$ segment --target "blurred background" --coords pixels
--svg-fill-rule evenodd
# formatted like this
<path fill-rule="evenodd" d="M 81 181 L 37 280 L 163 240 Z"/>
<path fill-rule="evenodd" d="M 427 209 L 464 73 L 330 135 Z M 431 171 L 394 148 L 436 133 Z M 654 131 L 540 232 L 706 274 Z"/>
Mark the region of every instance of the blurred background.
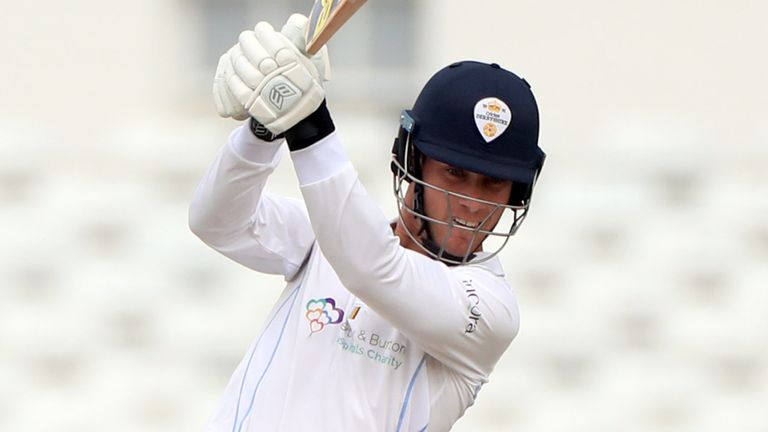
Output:
<path fill-rule="evenodd" d="M 422 84 L 439 68 L 460 58 L 497 62 L 528 79 L 538 99 L 542 116 L 541 145 L 549 155 L 528 219 L 501 257 L 521 304 L 522 329 L 475 403 L 454 431 L 768 431 L 768 127 L 768 61 L 762 52 L 768 39 L 766 1 L 545 1 L 371 0 L 330 44 L 334 75 L 327 96 L 341 136 L 367 188 L 389 215 L 395 212 L 387 160 L 400 109 L 411 105 Z M 201 431 L 228 379 L 283 285 L 280 278 L 261 276 L 219 256 L 196 239 L 187 229 L 187 205 L 198 181 L 236 123 L 218 118 L 209 92 L 218 56 L 236 41 L 238 33 L 264 18 L 279 26 L 292 11 L 308 11 L 311 1 L 213 0 L 23 2 L 0 0 L 0 323 L 0 432 Z M 268 188 L 299 197 L 287 157 Z"/>

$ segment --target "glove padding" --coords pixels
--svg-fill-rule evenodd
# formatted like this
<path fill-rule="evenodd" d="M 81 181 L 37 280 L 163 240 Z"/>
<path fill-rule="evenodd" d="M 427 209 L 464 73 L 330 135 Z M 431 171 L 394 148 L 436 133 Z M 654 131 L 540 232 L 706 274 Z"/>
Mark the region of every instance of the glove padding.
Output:
<path fill-rule="evenodd" d="M 325 96 L 323 85 L 330 75 L 330 67 L 325 47 L 310 60 L 303 52 L 305 46 L 304 32 L 308 19 L 301 15 L 293 14 L 279 33 L 264 21 L 257 24 L 254 31 L 244 31 L 239 38 L 239 42 L 220 58 L 213 89 L 217 110 L 220 116 L 244 120 L 251 116 L 275 134 L 281 134 L 312 113 L 318 108 Z"/>

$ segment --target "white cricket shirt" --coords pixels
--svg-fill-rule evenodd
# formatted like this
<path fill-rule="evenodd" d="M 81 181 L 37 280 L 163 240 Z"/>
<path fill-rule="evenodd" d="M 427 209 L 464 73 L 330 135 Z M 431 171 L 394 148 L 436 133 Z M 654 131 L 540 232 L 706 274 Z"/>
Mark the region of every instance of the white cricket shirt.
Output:
<path fill-rule="evenodd" d="M 205 431 L 212 432 L 305 431 L 447 431 L 472 403 L 493 367 L 518 331 L 519 315 L 515 296 L 496 258 L 481 264 L 451 267 L 400 246 L 388 220 L 365 192 L 335 133 L 310 147 L 291 153 L 305 203 L 262 192 L 267 179 L 280 160 L 279 143 L 265 143 L 255 138 L 246 127 L 237 128 L 199 185 L 190 208 L 190 227 L 208 246 L 256 271 L 284 275 L 288 284 L 234 373 Z"/>

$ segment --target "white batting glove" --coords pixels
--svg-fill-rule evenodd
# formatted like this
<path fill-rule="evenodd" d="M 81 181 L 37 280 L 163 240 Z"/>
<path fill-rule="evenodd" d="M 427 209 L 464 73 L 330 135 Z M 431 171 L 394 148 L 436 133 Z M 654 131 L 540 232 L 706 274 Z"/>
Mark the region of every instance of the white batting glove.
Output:
<path fill-rule="evenodd" d="M 325 96 L 323 85 L 330 71 L 326 50 L 322 51 L 311 60 L 300 50 L 304 48 L 304 31 L 307 21 L 306 17 L 296 14 L 290 17 L 281 34 L 277 32 L 266 22 L 257 23 L 255 30 L 241 33 L 238 44 L 221 57 L 214 85 L 214 97 L 219 115 L 244 120 L 249 115 L 275 134 L 279 134 L 290 128 L 316 110 Z"/>

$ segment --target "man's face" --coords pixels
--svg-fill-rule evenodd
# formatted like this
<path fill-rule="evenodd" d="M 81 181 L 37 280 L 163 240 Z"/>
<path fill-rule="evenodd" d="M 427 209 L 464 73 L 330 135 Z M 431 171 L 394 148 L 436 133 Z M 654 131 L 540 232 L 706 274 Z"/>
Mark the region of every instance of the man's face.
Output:
<path fill-rule="evenodd" d="M 479 250 L 485 235 L 476 234 L 471 231 L 480 226 L 484 230 L 492 231 L 503 214 L 503 209 L 495 205 L 482 203 L 473 200 L 451 195 L 429 187 L 424 187 L 424 203 L 426 215 L 450 225 L 438 223 L 428 223 L 433 241 L 439 246 L 445 245 L 445 251 L 453 255 L 460 256 Z M 513 182 L 483 175 L 459 168 L 425 157 L 422 166 L 422 177 L 424 182 L 448 191 L 490 202 L 501 204 L 508 203 Z M 413 217 L 405 221 L 414 233 L 419 231 L 421 221 Z M 413 203 L 413 182 L 407 193 L 407 203 Z"/>

